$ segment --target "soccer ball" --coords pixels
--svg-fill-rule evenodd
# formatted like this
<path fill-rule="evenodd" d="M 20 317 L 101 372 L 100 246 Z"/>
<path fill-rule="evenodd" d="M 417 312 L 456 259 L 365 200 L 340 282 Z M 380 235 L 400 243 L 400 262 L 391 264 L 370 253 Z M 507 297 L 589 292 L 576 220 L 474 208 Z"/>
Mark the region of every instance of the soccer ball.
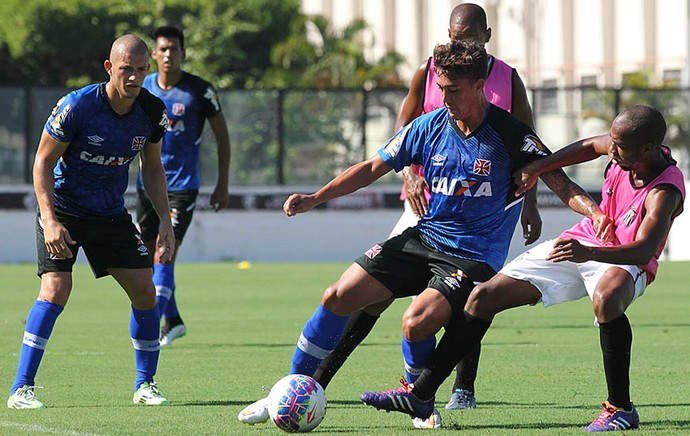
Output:
<path fill-rule="evenodd" d="M 268 398 L 268 411 L 271 419 L 277 427 L 287 432 L 307 432 L 317 427 L 324 418 L 327 401 L 324 390 L 318 382 L 311 377 L 305 375 L 293 374 L 280 379 L 271 389 Z"/>

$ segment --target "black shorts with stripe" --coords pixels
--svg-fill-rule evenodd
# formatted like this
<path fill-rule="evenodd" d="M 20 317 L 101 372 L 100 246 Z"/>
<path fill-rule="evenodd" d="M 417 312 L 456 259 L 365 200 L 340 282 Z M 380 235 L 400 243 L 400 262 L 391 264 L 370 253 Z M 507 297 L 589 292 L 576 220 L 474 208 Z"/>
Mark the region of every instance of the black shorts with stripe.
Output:
<path fill-rule="evenodd" d="M 71 259 L 59 259 L 48 253 L 45 243 L 43 228 L 39 211 L 36 221 L 37 261 L 39 277 L 46 272 L 71 272 L 80 248 L 82 248 L 96 278 L 109 275 L 108 268 L 140 269 L 152 267 L 152 262 L 148 252 L 130 214 L 126 212 L 113 217 L 79 217 L 65 212 L 56 208 L 55 212 L 58 220 L 67 230 L 76 244 L 68 245 L 73 255 Z"/>
<path fill-rule="evenodd" d="M 463 309 L 469 295 L 476 283 L 485 282 L 497 273 L 486 263 L 456 257 L 441 253 L 426 244 L 422 241 L 416 228 L 412 227 L 400 234 L 371 248 L 354 261 L 391 291 L 395 298 L 417 295 L 427 288 L 433 288 L 442 293 L 449 302 L 454 312 Z"/>
<path fill-rule="evenodd" d="M 198 190 L 168 191 L 168 198 L 170 209 L 170 213 L 175 237 L 177 241 L 182 241 L 191 223 L 196 205 L 196 201 L 198 194 Z M 137 221 L 139 225 L 143 239 L 146 243 L 156 240 L 160 223 L 160 220 L 147 194 L 142 190 L 137 190 Z"/>

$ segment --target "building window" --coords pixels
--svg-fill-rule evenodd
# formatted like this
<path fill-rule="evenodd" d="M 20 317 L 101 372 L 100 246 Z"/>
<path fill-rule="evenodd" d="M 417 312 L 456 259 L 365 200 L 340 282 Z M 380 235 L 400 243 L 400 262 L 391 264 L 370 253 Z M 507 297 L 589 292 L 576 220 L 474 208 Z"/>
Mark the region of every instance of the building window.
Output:
<path fill-rule="evenodd" d="M 598 77 L 595 75 L 588 75 L 586 76 L 582 76 L 581 79 L 581 87 L 585 88 L 596 88 L 598 85 Z"/>
<path fill-rule="evenodd" d="M 681 87 L 682 71 L 679 69 L 671 69 L 669 70 L 663 70 L 663 87 Z"/>
<path fill-rule="evenodd" d="M 539 106 L 542 113 L 558 113 L 558 81 L 554 79 L 550 80 L 543 80 L 542 89 L 538 90 L 539 102 Z"/>

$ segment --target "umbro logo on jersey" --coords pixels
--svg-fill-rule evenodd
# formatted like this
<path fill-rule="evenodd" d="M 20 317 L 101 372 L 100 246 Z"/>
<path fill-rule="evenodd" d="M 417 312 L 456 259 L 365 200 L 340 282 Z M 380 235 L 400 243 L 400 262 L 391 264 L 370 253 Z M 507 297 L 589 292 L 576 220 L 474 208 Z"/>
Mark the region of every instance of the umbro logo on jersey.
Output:
<path fill-rule="evenodd" d="M 523 139 L 523 143 L 521 149 L 522 152 L 543 156 L 547 155 L 545 148 L 539 138 L 534 135 L 528 134 Z"/>
<path fill-rule="evenodd" d="M 440 154 L 436 154 L 431 158 L 432 162 L 432 166 L 443 166 L 446 160 L 446 156 Z"/>
<path fill-rule="evenodd" d="M 92 135 L 87 138 L 88 140 L 88 144 L 96 146 L 101 146 L 104 139 L 97 135 Z"/>

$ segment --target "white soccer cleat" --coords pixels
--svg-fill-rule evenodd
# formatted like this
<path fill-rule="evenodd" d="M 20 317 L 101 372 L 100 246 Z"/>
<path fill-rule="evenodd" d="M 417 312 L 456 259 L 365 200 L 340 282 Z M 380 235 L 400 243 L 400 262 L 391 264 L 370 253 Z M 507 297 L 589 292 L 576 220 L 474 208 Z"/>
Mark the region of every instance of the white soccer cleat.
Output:
<path fill-rule="evenodd" d="M 268 406 L 268 396 L 259 400 L 244 408 L 238 415 L 238 420 L 243 423 L 251 425 L 268 421 L 269 417 Z"/>
<path fill-rule="evenodd" d="M 45 409 L 46 407 L 42 402 L 35 398 L 34 388 L 42 388 L 42 386 L 31 386 L 25 385 L 16 389 L 16 391 L 7 399 L 7 407 L 11 409 Z"/>
<path fill-rule="evenodd" d="M 160 346 L 162 347 L 171 345 L 173 341 L 186 335 L 186 326 L 183 324 L 178 324 L 168 329 L 166 328 L 163 329 L 160 340 Z"/>
<path fill-rule="evenodd" d="M 442 426 L 442 419 L 440 414 L 438 410 L 434 408 L 433 412 L 429 418 L 425 419 L 413 417 L 412 421 L 415 428 L 422 429 L 440 429 Z"/>
<path fill-rule="evenodd" d="M 153 383 L 143 382 L 134 394 L 133 399 L 133 404 L 140 404 L 158 406 L 168 405 L 171 403 L 166 398 L 162 396 L 156 384 L 152 382 Z"/>

